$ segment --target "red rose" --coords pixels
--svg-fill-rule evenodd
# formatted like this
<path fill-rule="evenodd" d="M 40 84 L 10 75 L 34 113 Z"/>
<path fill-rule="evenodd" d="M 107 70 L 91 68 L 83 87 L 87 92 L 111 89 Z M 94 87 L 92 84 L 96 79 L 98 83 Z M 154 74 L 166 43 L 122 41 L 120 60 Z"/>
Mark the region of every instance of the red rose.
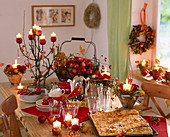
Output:
<path fill-rule="evenodd" d="M 135 84 L 132 84 L 133 89 L 136 90 L 140 87 L 139 86 Z"/>
<path fill-rule="evenodd" d="M 123 91 L 123 85 L 125 84 L 121 83 L 120 82 L 119 86 Z"/>

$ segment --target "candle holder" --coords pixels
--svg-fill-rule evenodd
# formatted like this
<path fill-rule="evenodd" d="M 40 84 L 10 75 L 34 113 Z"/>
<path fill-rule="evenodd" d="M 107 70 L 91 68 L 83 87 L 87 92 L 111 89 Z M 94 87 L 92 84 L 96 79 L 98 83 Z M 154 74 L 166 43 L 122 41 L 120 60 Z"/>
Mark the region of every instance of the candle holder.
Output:
<path fill-rule="evenodd" d="M 53 128 L 52 129 L 53 135 L 60 135 L 61 133 L 61 122 L 57 121 L 56 121 L 54 122 L 53 123 Z"/>
<path fill-rule="evenodd" d="M 22 78 L 22 74 L 13 74 L 9 75 L 11 74 L 6 74 L 6 75 L 8 78 L 12 86 L 13 85 L 18 85 L 20 82 Z"/>
<path fill-rule="evenodd" d="M 140 71 L 143 76 L 146 76 L 148 73 L 148 68 L 150 61 L 148 59 L 147 61 L 143 60 L 144 61 L 135 61 L 135 63 L 138 63 L 137 67 L 139 67 Z"/>
<path fill-rule="evenodd" d="M 31 78 L 32 78 L 34 82 L 32 86 L 31 87 L 33 86 L 34 88 L 39 87 L 43 88 L 47 88 L 46 83 L 46 79 L 54 73 L 56 68 L 55 68 L 54 64 L 55 56 L 55 51 L 56 49 L 58 53 L 58 46 L 54 46 L 56 45 L 54 44 L 56 40 L 53 34 L 53 37 L 51 41 L 52 42 L 52 46 L 48 49 L 50 49 L 48 53 L 43 49 L 46 47 L 44 47 L 46 43 L 45 36 L 42 34 L 41 27 L 34 25 L 32 30 L 30 30 L 28 37 L 30 41 L 28 47 L 24 42 L 24 45 L 21 45 L 22 41 L 21 39 L 22 39 L 20 35 L 18 38 L 18 34 L 16 40 L 19 45 L 19 48 L 22 54 L 27 60 L 25 63 L 26 67 L 29 69 L 32 74 Z M 44 83 L 40 85 L 41 82 L 43 82 Z M 50 57 L 51 55 L 52 57 Z M 52 60 L 50 59 L 52 58 Z"/>
<path fill-rule="evenodd" d="M 114 87 L 114 91 L 115 95 L 117 95 L 118 96 L 121 103 L 124 108 L 132 109 L 133 108 L 136 101 L 137 101 L 138 97 L 146 95 L 145 94 L 145 92 L 139 89 L 139 86 L 135 84 L 132 84 L 132 79 L 128 79 L 127 78 L 126 83 L 120 82 L 122 83 L 117 83 Z"/>

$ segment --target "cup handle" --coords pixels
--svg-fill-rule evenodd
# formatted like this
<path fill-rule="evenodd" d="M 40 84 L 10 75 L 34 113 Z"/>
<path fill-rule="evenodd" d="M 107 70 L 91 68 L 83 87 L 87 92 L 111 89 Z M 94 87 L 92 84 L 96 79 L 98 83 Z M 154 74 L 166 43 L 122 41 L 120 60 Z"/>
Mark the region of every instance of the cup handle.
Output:
<path fill-rule="evenodd" d="M 62 96 L 63 95 L 65 94 L 65 90 L 63 89 L 61 89 Z"/>

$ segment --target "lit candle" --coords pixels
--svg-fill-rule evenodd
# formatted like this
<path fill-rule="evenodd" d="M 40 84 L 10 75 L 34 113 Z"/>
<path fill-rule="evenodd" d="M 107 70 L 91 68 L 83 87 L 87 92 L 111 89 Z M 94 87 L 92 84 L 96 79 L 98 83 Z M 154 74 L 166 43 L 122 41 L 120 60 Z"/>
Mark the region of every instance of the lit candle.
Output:
<path fill-rule="evenodd" d="M 73 125 L 78 125 L 79 123 L 79 119 L 75 118 L 73 119 L 71 119 L 72 126 Z"/>
<path fill-rule="evenodd" d="M 123 90 L 126 91 L 131 91 L 131 89 L 132 85 L 130 84 L 128 84 L 128 79 L 126 79 L 126 84 L 123 84 Z"/>
<path fill-rule="evenodd" d="M 16 67 L 20 64 L 17 64 L 17 59 L 15 59 L 15 64 L 12 65 L 13 68 L 18 68 Z"/>
<path fill-rule="evenodd" d="M 40 37 L 40 44 L 42 45 L 46 44 L 45 36 L 42 34 Z"/>
<path fill-rule="evenodd" d="M 72 126 L 72 130 L 74 131 L 78 131 L 79 129 L 79 119 L 75 118 L 71 120 Z"/>
<path fill-rule="evenodd" d="M 56 33 L 53 32 L 51 35 L 51 41 L 54 42 L 56 41 Z"/>
<path fill-rule="evenodd" d="M 53 121 L 53 126 L 52 131 L 54 135 L 59 135 L 61 132 L 61 122 L 57 121 L 55 121 L 54 123 Z"/>
<path fill-rule="evenodd" d="M 32 29 L 30 29 L 29 34 L 28 36 L 29 40 L 33 40 L 34 36 L 33 35 Z"/>
<path fill-rule="evenodd" d="M 56 128 L 61 128 L 61 122 L 60 122 L 56 120 L 57 121 L 53 122 L 53 127 Z"/>
<path fill-rule="evenodd" d="M 72 126 L 71 125 L 72 114 L 71 116 L 68 112 L 65 116 L 65 120 L 68 126 Z"/>
<path fill-rule="evenodd" d="M 22 36 L 19 32 L 16 36 L 16 42 L 20 44 L 21 42 L 22 44 Z"/>
<path fill-rule="evenodd" d="M 37 33 L 36 32 L 37 25 L 35 24 L 34 23 L 33 30 L 33 34 Z"/>
<path fill-rule="evenodd" d="M 41 36 L 42 32 L 41 29 L 41 27 L 37 26 L 36 29 L 36 34 L 37 36 Z"/>
<path fill-rule="evenodd" d="M 108 72 L 106 66 L 105 69 L 101 74 L 103 79 L 110 79 L 111 77 L 111 75 L 109 71 Z"/>
<path fill-rule="evenodd" d="M 159 68 L 157 64 L 156 63 L 154 69 L 155 70 L 157 70 L 158 72 Z"/>
<path fill-rule="evenodd" d="M 19 90 L 25 89 L 24 88 L 23 84 L 22 86 L 20 82 L 19 85 L 17 87 L 18 91 Z"/>
<path fill-rule="evenodd" d="M 145 58 L 141 63 L 142 66 L 146 66 L 146 63 Z"/>

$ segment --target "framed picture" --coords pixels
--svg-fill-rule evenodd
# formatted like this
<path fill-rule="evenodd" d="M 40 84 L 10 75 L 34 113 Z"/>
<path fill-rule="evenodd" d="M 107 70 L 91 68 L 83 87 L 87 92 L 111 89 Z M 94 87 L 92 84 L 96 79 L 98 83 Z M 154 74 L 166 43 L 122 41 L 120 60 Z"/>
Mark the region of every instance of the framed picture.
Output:
<path fill-rule="evenodd" d="M 75 5 L 33 5 L 32 8 L 32 27 L 35 24 L 41 27 L 60 27 L 71 26 L 75 26 Z"/>

